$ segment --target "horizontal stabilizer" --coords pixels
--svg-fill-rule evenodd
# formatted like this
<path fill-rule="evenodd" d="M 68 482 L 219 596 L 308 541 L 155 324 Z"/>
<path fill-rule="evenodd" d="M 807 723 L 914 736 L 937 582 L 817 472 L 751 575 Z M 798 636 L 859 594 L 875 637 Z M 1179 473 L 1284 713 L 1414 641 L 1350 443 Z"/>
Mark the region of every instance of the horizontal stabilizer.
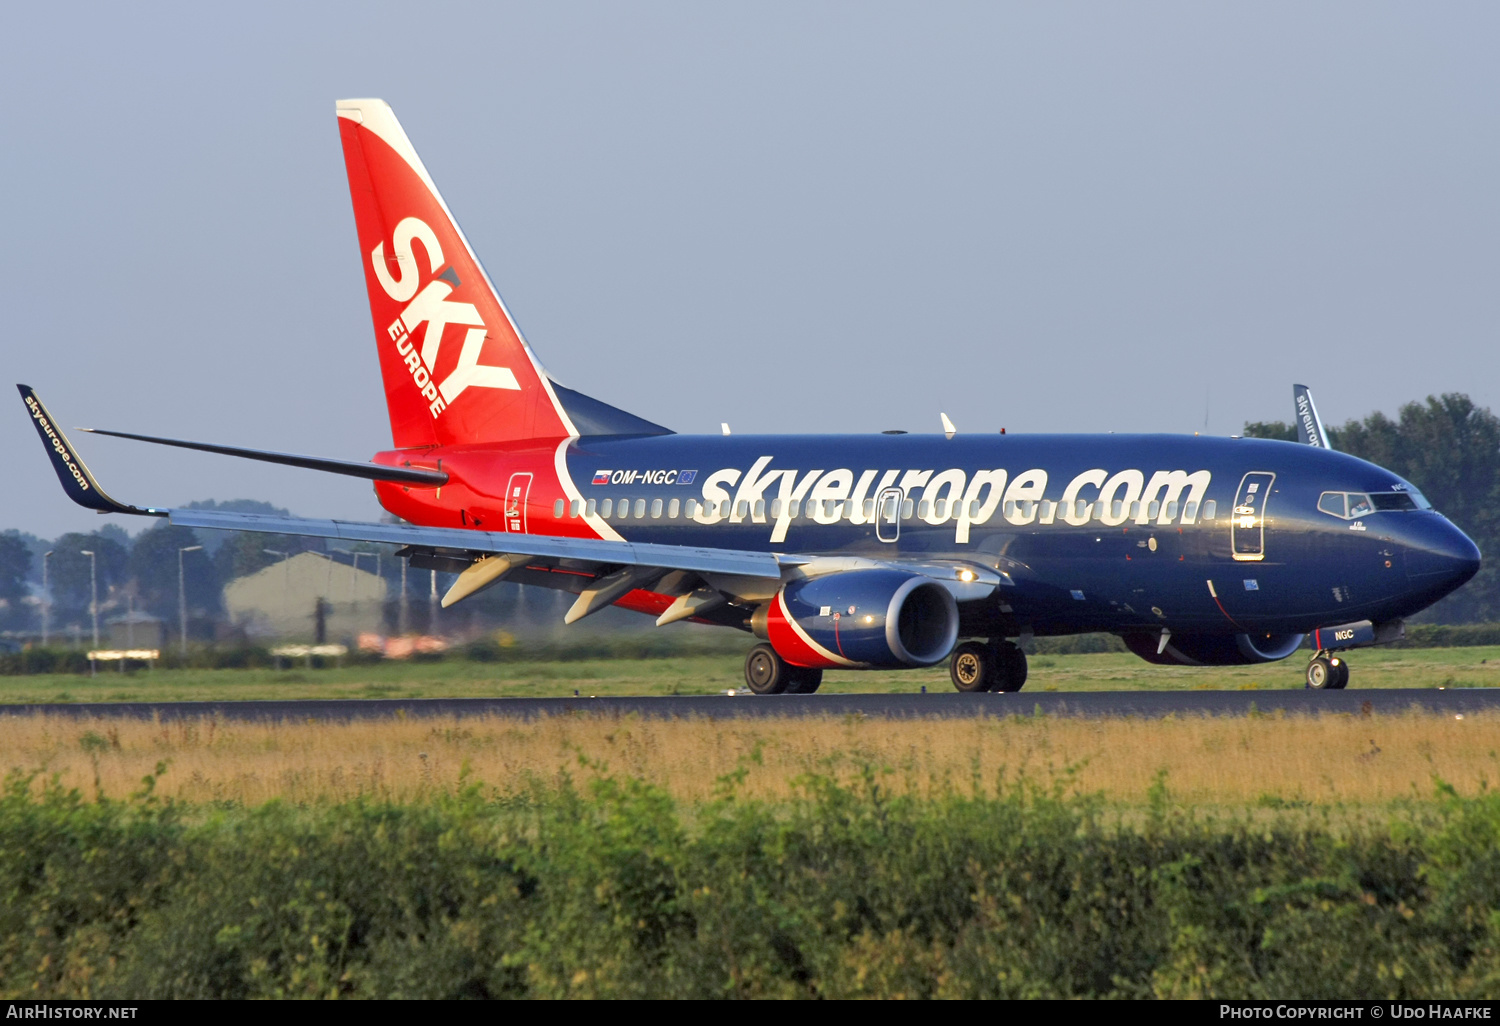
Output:
<path fill-rule="evenodd" d="M 86 432 L 262 461 L 378 481 L 391 481 L 406 484 L 440 486 L 448 482 L 448 475 L 440 471 L 408 467 L 395 467 L 365 462 L 341 460 L 166 438 L 93 428 L 78 428 Z"/>

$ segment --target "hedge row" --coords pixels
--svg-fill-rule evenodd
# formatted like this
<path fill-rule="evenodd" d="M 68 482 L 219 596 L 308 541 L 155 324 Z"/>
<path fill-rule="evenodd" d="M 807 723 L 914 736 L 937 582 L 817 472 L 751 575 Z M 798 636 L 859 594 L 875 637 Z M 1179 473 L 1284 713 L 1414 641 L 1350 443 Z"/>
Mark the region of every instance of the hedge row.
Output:
<path fill-rule="evenodd" d="M 493 801 L 474 789 L 426 804 L 191 810 L 141 796 L 129 803 L 95 802 L 13 773 L 0 800 L 0 990 L 6 997 L 567 997 L 950 996 L 1493 997 L 1500 980 L 1500 796 L 1444 800 L 1421 827 L 1308 827 L 1316 819 L 1206 822 L 1173 815 L 1161 790 L 1148 814 L 1124 826 L 1094 802 L 1016 782 L 979 798 L 956 789 L 925 799 L 889 796 L 872 770 L 855 786 L 809 777 L 799 800 L 773 806 L 726 795 L 711 805 L 685 808 L 645 782 L 606 778 L 582 792 L 564 783 Z"/>

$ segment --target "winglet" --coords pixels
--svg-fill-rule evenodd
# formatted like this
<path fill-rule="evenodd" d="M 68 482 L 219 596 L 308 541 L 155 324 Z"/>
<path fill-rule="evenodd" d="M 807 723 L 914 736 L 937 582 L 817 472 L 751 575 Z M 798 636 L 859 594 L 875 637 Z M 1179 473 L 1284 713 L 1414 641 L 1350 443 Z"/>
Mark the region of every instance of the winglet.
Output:
<path fill-rule="evenodd" d="M 1331 448 L 1323 424 L 1314 404 L 1309 388 L 1301 384 L 1294 384 L 1294 400 L 1299 443 L 1325 448 Z"/>
<path fill-rule="evenodd" d="M 65 492 L 77 504 L 103 513 L 112 512 L 159 516 L 165 516 L 165 511 L 139 508 L 120 503 L 108 496 L 99 486 L 66 437 L 50 415 L 34 390 L 29 385 L 19 384 L 17 386 Z"/>

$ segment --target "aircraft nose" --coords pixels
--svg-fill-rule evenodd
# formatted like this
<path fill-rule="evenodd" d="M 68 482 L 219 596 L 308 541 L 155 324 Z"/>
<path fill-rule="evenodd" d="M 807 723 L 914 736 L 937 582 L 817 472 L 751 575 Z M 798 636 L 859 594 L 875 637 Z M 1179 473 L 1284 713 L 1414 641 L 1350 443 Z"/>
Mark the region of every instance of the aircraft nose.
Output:
<path fill-rule="evenodd" d="M 1475 575 L 1480 568 L 1481 554 L 1474 542 L 1462 531 L 1442 516 L 1421 517 L 1419 529 L 1412 532 L 1406 538 L 1406 565 L 1408 577 L 1415 583 L 1426 585 L 1446 585 L 1448 590 L 1456 589 Z"/>

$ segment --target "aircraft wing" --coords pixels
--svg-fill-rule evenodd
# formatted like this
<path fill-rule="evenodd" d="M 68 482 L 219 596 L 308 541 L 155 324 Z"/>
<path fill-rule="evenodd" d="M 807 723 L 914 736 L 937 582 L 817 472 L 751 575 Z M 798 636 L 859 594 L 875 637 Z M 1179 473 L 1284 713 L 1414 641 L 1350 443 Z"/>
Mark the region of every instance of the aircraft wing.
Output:
<path fill-rule="evenodd" d="M 775 555 L 750 551 L 559 537 L 468 529 L 301 518 L 188 509 L 163 510 L 172 524 L 186 527 L 237 530 L 401 545 L 419 549 L 479 555 L 498 554 L 599 565 L 632 566 L 780 579 L 782 566 Z"/>
<path fill-rule="evenodd" d="M 103 491 L 32 388 L 18 385 L 33 422 L 66 493 L 78 504 L 97 511 L 163 517 L 174 525 L 398 545 L 414 567 L 446 571 L 460 576 L 443 600 L 445 607 L 504 578 L 568 590 L 580 596 L 565 620 L 570 623 L 610 604 L 635 588 L 653 588 L 681 599 L 657 623 L 672 622 L 709 606 L 695 599 L 703 582 L 720 594 L 769 598 L 788 575 L 811 576 L 864 566 L 894 566 L 941 581 L 960 602 L 985 598 L 1009 577 L 968 561 L 909 562 L 817 557 L 746 550 L 563 537 L 462 528 L 427 527 L 403 523 L 376 523 L 161 507 L 138 507 L 118 502 Z M 317 458 L 259 453 L 296 465 L 349 473 L 348 468 L 315 466 Z M 231 448 L 193 444 L 188 447 L 223 451 Z M 363 466 L 354 467 L 360 476 L 368 476 Z M 228 453 L 246 456 L 249 450 Z"/>
<path fill-rule="evenodd" d="M 690 572 L 781 579 L 781 562 L 776 555 L 764 552 L 549 536 L 470 529 L 296 518 L 217 511 L 133 506 L 118 502 L 104 492 L 31 387 L 18 385 L 29 414 L 67 495 L 79 504 L 97 511 L 165 517 L 175 525 L 404 545 L 432 560 L 450 563 L 440 568 L 461 572 L 478 558 L 493 555 L 510 556 L 513 566 L 530 559 L 571 566 L 585 573 L 618 572 L 615 568 Z M 646 576 L 642 573 L 625 575 L 638 583 Z M 491 572 L 490 581 L 498 580 L 498 573 Z M 789 557 L 787 563 L 802 562 Z"/>

